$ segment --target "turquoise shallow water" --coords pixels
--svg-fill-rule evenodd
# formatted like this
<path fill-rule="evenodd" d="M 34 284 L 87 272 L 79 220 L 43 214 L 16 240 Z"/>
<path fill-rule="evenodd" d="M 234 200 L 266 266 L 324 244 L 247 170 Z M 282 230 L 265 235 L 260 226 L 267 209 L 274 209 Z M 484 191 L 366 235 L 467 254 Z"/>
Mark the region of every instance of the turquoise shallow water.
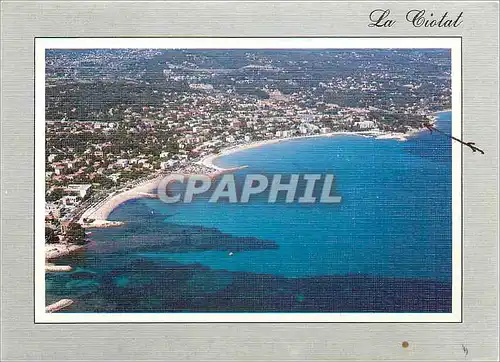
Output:
<path fill-rule="evenodd" d="M 72 297 L 78 300 L 73 310 L 80 311 L 409 311 L 448 311 L 451 303 L 451 141 L 444 136 L 424 132 L 405 142 L 349 136 L 300 139 L 243 151 L 219 158 L 216 162 L 222 166 L 249 165 L 247 169 L 238 172 L 238 178 L 247 173 L 333 173 L 336 178 L 336 192 L 343 198 L 341 204 L 270 204 L 257 200 L 248 204 L 208 203 L 202 197 L 190 204 L 165 204 L 158 200 L 137 200 L 126 203 L 113 212 L 111 219 L 128 221 L 121 229 L 93 230 L 92 237 L 95 241 L 85 253 L 61 261 L 76 266 L 75 273 L 47 275 L 47 298 Z M 438 127 L 446 132 L 451 129 L 451 112 L 439 114 Z M 338 296 L 332 299 L 330 292 Z"/>

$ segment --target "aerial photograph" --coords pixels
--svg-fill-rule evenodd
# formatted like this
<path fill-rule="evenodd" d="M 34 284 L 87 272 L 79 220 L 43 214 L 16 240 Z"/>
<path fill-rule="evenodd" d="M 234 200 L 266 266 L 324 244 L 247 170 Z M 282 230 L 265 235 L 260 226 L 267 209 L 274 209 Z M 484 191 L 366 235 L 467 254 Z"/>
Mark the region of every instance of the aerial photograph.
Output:
<path fill-rule="evenodd" d="M 193 314 L 200 313 L 452 313 L 452 78 L 450 49 L 367 48 L 357 49 L 138 49 L 54 49 L 45 49 L 44 67 L 45 201 L 44 282 L 45 313 L 128 313 Z M 332 194 L 313 199 L 312 173 Z M 297 181 L 295 195 L 288 193 L 293 180 Z M 214 184 L 202 187 L 205 178 Z M 164 201 L 177 194 L 176 202 Z"/>

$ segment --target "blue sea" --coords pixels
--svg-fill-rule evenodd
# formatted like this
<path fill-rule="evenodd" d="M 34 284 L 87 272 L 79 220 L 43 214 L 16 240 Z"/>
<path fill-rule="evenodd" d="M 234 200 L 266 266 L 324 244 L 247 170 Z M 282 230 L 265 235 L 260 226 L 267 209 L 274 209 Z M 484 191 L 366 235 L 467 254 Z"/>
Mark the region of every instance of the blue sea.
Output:
<path fill-rule="evenodd" d="M 451 312 L 452 245 L 451 238 L 451 141 L 442 135 L 425 131 L 404 142 L 392 139 L 376 139 L 350 135 L 297 139 L 234 153 L 217 159 L 216 164 L 226 167 L 248 165 L 246 169 L 237 172 L 238 183 L 248 173 L 330 173 L 335 175 L 335 191 L 343 200 L 338 204 L 268 203 L 261 198 L 247 204 L 209 203 L 202 196 L 189 204 L 166 204 L 158 200 L 135 200 L 125 203 L 113 212 L 110 219 L 127 221 L 124 227 L 90 231 L 93 242 L 86 251 L 58 262 L 76 267 L 72 273 L 47 273 L 46 280 L 48 302 L 62 297 L 74 299 L 75 303 L 70 312 L 314 312 Z M 446 132 L 451 132 L 451 111 L 438 114 L 437 127 Z"/>

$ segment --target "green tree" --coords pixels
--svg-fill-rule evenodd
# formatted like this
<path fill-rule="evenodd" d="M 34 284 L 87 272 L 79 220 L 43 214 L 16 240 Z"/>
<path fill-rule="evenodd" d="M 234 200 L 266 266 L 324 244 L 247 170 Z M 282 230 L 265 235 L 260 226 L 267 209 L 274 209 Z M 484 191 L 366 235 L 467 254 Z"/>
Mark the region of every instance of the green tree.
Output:
<path fill-rule="evenodd" d="M 67 227 L 65 235 L 70 243 L 79 244 L 84 244 L 86 243 L 85 236 L 85 230 L 80 224 L 73 222 L 72 221 Z"/>
<path fill-rule="evenodd" d="M 54 229 L 50 227 L 46 226 L 45 229 L 45 243 L 55 243 L 59 240 L 55 233 Z"/>
<path fill-rule="evenodd" d="M 51 193 L 46 196 L 46 200 L 49 201 L 56 201 L 60 199 L 64 196 L 64 192 L 63 189 L 59 188 L 55 188 Z"/>

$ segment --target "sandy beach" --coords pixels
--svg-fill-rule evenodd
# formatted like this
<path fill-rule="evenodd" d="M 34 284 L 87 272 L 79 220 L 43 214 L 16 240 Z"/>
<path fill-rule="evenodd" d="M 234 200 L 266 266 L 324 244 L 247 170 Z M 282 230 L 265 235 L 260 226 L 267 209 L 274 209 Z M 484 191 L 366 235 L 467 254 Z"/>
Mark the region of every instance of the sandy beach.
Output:
<path fill-rule="evenodd" d="M 108 221 L 107 219 L 109 215 L 115 208 L 129 200 L 141 198 L 155 198 L 158 196 L 154 193 L 156 190 L 161 177 L 158 177 L 150 180 L 144 181 L 129 189 L 127 188 L 116 191 L 96 204 L 88 208 L 82 215 L 79 222 L 84 228 L 95 228 L 119 226 L 123 224 L 122 222 L 114 221 Z"/>
<path fill-rule="evenodd" d="M 115 227 L 123 225 L 123 222 L 117 221 L 112 221 L 106 220 L 112 211 L 122 204 L 130 200 L 142 198 L 157 198 L 157 188 L 164 175 L 161 175 L 152 179 L 141 182 L 132 187 L 130 186 L 114 192 L 104 199 L 86 209 L 81 216 L 78 222 L 85 228 L 100 228 Z M 209 167 L 209 170 L 196 171 L 201 172 L 212 170 L 216 171 L 207 174 L 213 178 L 222 173 L 235 171 L 247 167 L 245 166 L 227 169 L 215 167 Z M 193 174 L 195 171 L 183 170 L 176 173 L 183 173 L 187 175 Z"/>
<path fill-rule="evenodd" d="M 220 152 L 216 154 L 211 154 L 206 156 L 200 161 L 198 163 L 204 166 L 215 170 L 219 172 L 225 172 L 234 171 L 238 169 L 248 167 L 244 166 L 230 169 L 223 168 L 214 164 L 214 162 L 217 158 L 238 152 L 250 149 L 261 147 L 266 145 L 279 143 L 297 139 L 302 139 L 322 137 L 331 137 L 343 135 L 348 135 L 372 138 L 381 139 L 396 139 L 402 141 L 406 141 L 410 137 L 426 128 L 407 133 L 389 133 L 378 131 L 361 131 L 355 132 L 343 131 L 326 133 L 322 134 L 298 136 L 258 141 L 232 146 L 225 148 Z"/>
<path fill-rule="evenodd" d="M 448 112 L 452 112 L 452 109 L 450 108 L 451 109 L 447 109 L 435 112 L 435 114 L 445 113 Z"/>
<path fill-rule="evenodd" d="M 120 226 L 124 223 L 117 221 L 111 221 L 107 220 L 108 216 L 115 208 L 129 200 L 141 198 L 157 198 L 156 191 L 157 187 L 163 176 L 158 177 L 142 182 L 130 188 L 130 186 L 121 190 L 116 191 L 97 203 L 88 208 L 82 215 L 78 222 L 85 228 L 100 228 Z M 233 172 L 248 167 L 244 165 L 232 168 L 224 168 L 213 164 L 217 158 L 245 150 L 288 141 L 296 139 L 302 139 L 322 137 L 330 137 L 346 135 L 380 139 L 396 139 L 400 141 L 405 141 L 410 137 L 426 129 L 425 128 L 418 130 L 414 130 L 407 133 L 399 133 L 393 132 L 389 133 L 375 130 L 351 132 L 347 131 L 332 132 L 323 134 L 298 136 L 258 141 L 231 146 L 224 149 L 220 153 L 207 155 L 195 164 L 215 171 L 207 175 L 214 177 L 223 173 Z"/>

